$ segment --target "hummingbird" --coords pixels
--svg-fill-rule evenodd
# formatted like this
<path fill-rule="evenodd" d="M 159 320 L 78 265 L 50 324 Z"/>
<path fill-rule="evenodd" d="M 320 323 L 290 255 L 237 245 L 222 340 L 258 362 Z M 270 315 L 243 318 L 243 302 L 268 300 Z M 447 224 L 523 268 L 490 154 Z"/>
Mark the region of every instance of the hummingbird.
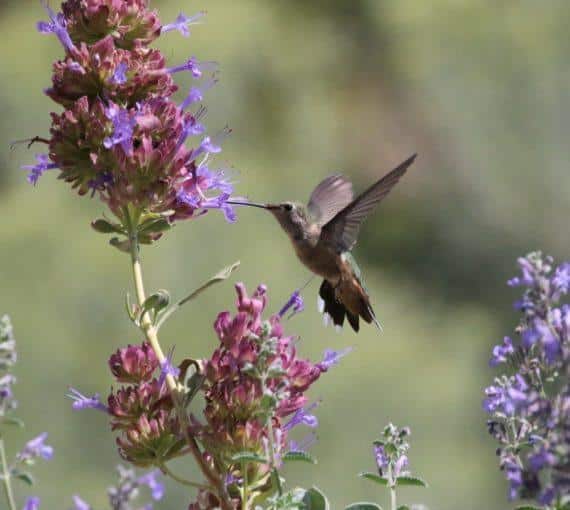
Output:
<path fill-rule="evenodd" d="M 299 259 L 311 272 L 323 278 L 319 291 L 319 310 L 331 318 L 335 326 L 342 327 L 346 318 L 354 331 L 358 332 L 360 328 L 359 317 L 368 323 L 373 323 L 381 330 L 380 324 L 376 317 L 358 265 L 351 252 L 357 242 L 361 225 L 379 202 L 388 195 L 416 158 L 414 154 L 380 179 L 357 197 L 353 197 L 352 183 L 340 174 L 331 175 L 318 184 L 311 194 L 307 205 L 295 202 L 271 203 L 259 203 L 235 201 L 228 201 L 228 203 L 262 208 L 268 211 L 274 216 L 288 236 Z"/>

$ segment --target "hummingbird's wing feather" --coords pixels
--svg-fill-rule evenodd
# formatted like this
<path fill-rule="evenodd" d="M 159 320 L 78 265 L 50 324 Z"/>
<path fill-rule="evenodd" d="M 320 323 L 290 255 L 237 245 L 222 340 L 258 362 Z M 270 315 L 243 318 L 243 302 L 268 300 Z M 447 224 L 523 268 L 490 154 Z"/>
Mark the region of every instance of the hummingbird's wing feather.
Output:
<path fill-rule="evenodd" d="M 387 195 L 405 173 L 416 157 L 416 153 L 409 158 L 374 184 L 348 205 L 334 216 L 323 228 L 321 234 L 321 240 L 330 245 L 338 252 L 343 252 L 351 250 L 356 243 L 360 227 L 363 222 L 376 205 Z"/>
<path fill-rule="evenodd" d="M 311 219 L 321 227 L 327 223 L 340 211 L 352 202 L 353 198 L 353 192 L 351 182 L 341 175 L 333 175 L 326 178 L 314 189 L 309 200 L 308 209 Z"/>

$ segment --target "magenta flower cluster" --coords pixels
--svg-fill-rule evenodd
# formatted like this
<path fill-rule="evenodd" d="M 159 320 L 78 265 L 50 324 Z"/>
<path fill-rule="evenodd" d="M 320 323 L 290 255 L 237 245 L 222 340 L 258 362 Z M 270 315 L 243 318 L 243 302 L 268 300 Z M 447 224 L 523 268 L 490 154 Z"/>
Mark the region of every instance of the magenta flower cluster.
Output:
<path fill-rule="evenodd" d="M 125 384 L 110 394 L 107 402 L 112 428 L 120 433 L 117 443 L 121 457 L 137 466 L 145 467 L 159 465 L 179 455 L 185 444 L 172 396 L 159 369 L 159 363 L 154 352 L 146 342 L 141 345 L 130 345 L 117 351 L 109 360 L 109 366 L 117 382 Z"/>
<path fill-rule="evenodd" d="M 499 442 L 500 465 L 509 483 L 509 499 L 535 499 L 539 504 L 561 508 L 570 503 L 570 367 L 570 304 L 566 301 L 570 288 L 570 263 L 566 262 L 555 268 L 552 258 L 543 256 L 539 253 L 532 253 L 518 261 L 521 274 L 508 282 L 511 287 L 524 287 L 523 297 L 514 306 L 522 315 L 514 338 L 507 337 L 493 349 L 490 365 L 505 367 L 504 373 L 495 379 L 494 384 L 486 388 L 483 407 L 492 416 L 488 422 L 489 433 Z"/>
<path fill-rule="evenodd" d="M 252 295 L 248 294 L 244 285 L 236 284 L 237 298 L 237 313 L 221 312 L 213 325 L 220 344 L 209 359 L 202 362 L 205 377 L 204 390 L 206 405 L 204 412 L 205 423 L 193 416 L 191 430 L 205 447 L 209 462 L 226 478 L 230 494 L 237 495 L 244 478 L 241 465 L 234 456 L 242 452 L 253 454 L 266 461 L 248 464 L 247 478 L 252 485 L 260 486 L 269 473 L 271 461 L 275 462 L 275 467 L 280 466 L 284 455 L 293 450 L 300 450 L 299 443 L 288 439 L 292 429 L 300 424 L 313 428 L 317 426 L 317 418 L 310 413 L 315 404 L 308 406 L 307 390 L 343 353 L 335 356 L 328 353 L 325 361 L 318 364 L 299 357 L 296 346 L 297 338 L 285 334 L 280 312 L 264 320 L 262 316 L 268 301 L 266 286 L 260 284 Z M 192 509 L 211 508 L 209 501 L 215 499 L 212 494 L 202 493 Z M 311 441 L 304 440 L 307 446 Z"/>
<path fill-rule="evenodd" d="M 210 168 L 212 156 L 221 151 L 220 143 L 227 130 L 213 137 L 206 135 L 203 120 L 206 110 L 201 104 L 204 92 L 216 82 L 214 62 L 202 62 L 191 56 L 182 64 L 168 68 L 163 54 L 149 45 L 161 35 L 176 30 L 188 36 L 190 26 L 198 21 L 203 13 L 190 17 L 181 14 L 172 24 L 162 25 L 155 11 L 149 9 L 148 0 L 68 0 L 62 4 L 62 12 L 57 13 L 45 5 L 50 20 L 37 23 L 40 33 L 55 34 L 65 49 L 65 56 L 54 64 L 52 85 L 44 92 L 65 110 L 61 113 L 52 113 L 51 133 L 48 154 L 37 154 L 37 164 L 24 167 L 29 171 L 28 180 L 34 185 L 46 170 L 57 170 L 61 179 L 67 182 L 81 194 L 98 195 L 124 224 L 127 209 L 143 213 L 157 213 L 166 216 L 170 222 L 195 216 L 214 208 L 221 209 L 230 222 L 236 218 L 227 200 L 234 191 L 223 171 Z M 171 98 L 178 89 L 172 77 L 178 72 L 189 72 L 196 82 L 180 105 Z"/>

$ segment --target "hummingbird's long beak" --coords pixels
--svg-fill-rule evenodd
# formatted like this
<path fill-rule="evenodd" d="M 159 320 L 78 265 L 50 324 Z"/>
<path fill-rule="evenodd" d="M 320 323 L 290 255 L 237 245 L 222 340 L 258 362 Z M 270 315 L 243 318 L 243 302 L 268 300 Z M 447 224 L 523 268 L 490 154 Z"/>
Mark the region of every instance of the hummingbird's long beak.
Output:
<path fill-rule="evenodd" d="M 267 204 L 257 203 L 246 201 L 239 201 L 229 200 L 225 202 L 232 205 L 244 206 L 248 206 L 260 208 L 268 210 L 273 209 L 276 207 L 271 204 Z"/>

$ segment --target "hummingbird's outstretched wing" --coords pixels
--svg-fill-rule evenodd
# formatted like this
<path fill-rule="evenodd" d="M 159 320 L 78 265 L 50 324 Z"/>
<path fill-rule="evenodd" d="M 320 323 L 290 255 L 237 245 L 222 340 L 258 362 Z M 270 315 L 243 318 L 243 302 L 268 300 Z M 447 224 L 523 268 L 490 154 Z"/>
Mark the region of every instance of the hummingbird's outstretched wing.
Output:
<path fill-rule="evenodd" d="M 333 175 L 324 179 L 313 191 L 309 200 L 308 209 L 311 219 L 321 227 L 328 223 L 336 214 L 352 202 L 353 198 L 353 192 L 351 182 L 341 175 Z"/>
<path fill-rule="evenodd" d="M 360 227 L 363 222 L 372 210 L 391 190 L 405 173 L 416 157 L 416 153 L 409 158 L 374 184 L 332 218 L 322 229 L 320 240 L 330 245 L 339 253 L 351 250 L 356 243 Z"/>

